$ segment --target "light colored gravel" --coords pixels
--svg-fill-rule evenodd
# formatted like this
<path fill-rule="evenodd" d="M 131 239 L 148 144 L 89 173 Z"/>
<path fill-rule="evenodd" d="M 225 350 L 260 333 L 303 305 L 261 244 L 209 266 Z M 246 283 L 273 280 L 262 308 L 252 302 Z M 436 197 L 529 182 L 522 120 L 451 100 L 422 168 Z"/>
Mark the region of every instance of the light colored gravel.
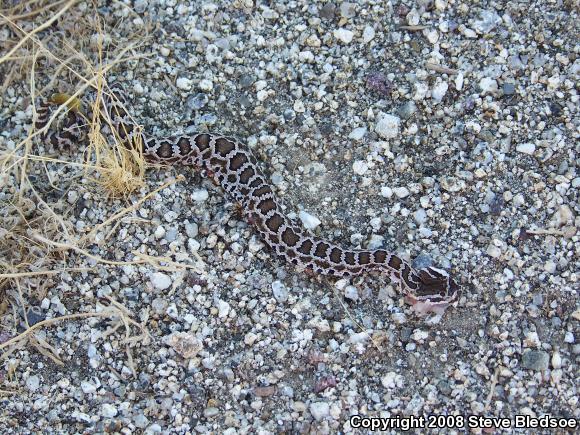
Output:
<path fill-rule="evenodd" d="M 137 253 L 164 259 L 158 264 L 104 265 L 78 252 L 63 251 L 58 258 L 61 268 L 91 267 L 90 272 L 64 272 L 31 282 L 45 293 L 39 300 L 25 294 L 27 304 L 38 306 L 37 319 L 106 310 L 110 299 L 121 302 L 134 322 L 128 330 L 118 316 L 71 320 L 37 330 L 38 338 L 56 348 L 62 367 L 27 344 L 0 363 L 0 390 L 15 392 L 1 395 L 0 432 L 293 433 L 352 432 L 348 417 L 450 414 L 513 418 L 517 415 L 580 417 L 578 404 L 580 216 L 578 162 L 578 16 L 572 2 L 316 2 L 299 0 L 291 2 L 136 0 L 131 11 L 121 3 L 104 2 L 98 10 L 111 45 L 150 25 L 153 36 L 137 49 L 144 56 L 112 70 L 106 79 L 123 83 L 135 118 L 156 135 L 204 127 L 234 135 L 246 141 L 263 163 L 287 209 L 318 233 L 347 247 L 385 246 L 417 264 L 450 268 L 463 286 L 462 301 L 437 324 L 415 316 L 387 280 L 376 275 L 339 283 L 304 275 L 275 259 L 216 186 L 185 168 L 150 170 L 146 186 L 128 199 L 108 198 L 78 167 L 32 161 L 29 169 L 42 198 L 81 236 L 177 174 L 186 178 L 160 190 L 115 224 L 99 230 L 83 247 L 90 255 L 118 262 L 131 262 Z M 31 114 L 27 81 L 13 83 L 0 95 L 0 152 L 10 149 L 25 137 Z M 22 331 L 16 287 L 12 289 L 11 308 L 0 316 L 0 343 Z M 91 5 L 81 3 L 45 32 L 65 32 L 74 16 L 94 16 Z M 0 208 L 13 200 L 20 186 L 12 176 L 0 182 Z M 57 66 L 49 61 L 35 76 L 38 89 L 48 84 Z M 45 21 L 33 15 L 20 23 L 30 29 Z M 97 49 L 78 45 L 96 63 Z M 51 85 L 67 87 L 65 78 Z"/>

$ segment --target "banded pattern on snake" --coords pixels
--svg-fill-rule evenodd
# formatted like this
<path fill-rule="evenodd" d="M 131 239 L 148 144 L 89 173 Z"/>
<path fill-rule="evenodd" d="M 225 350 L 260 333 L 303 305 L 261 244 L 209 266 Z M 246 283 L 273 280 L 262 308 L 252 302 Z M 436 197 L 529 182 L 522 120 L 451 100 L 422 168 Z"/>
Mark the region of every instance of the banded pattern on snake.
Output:
<path fill-rule="evenodd" d="M 341 248 L 333 243 L 308 233 L 285 216 L 267 180 L 250 149 L 235 138 L 211 133 L 199 133 L 169 137 L 154 137 L 146 133 L 129 118 L 122 88 L 114 87 L 111 93 L 103 97 L 99 109 L 104 117 L 110 119 L 116 134 L 127 147 L 141 146 L 146 161 L 168 165 L 179 164 L 192 166 L 202 170 L 224 189 L 241 208 L 249 221 L 261 235 L 265 243 L 281 258 L 299 267 L 316 273 L 338 277 L 350 277 L 373 271 L 388 272 L 392 281 L 399 283 L 399 289 L 418 312 L 441 312 L 459 296 L 459 287 L 446 271 L 433 267 L 415 269 L 400 257 L 383 249 L 371 250 L 357 250 Z M 85 139 L 87 131 L 86 118 L 79 111 L 70 109 L 61 122 L 60 129 L 48 128 L 43 137 L 56 147 L 73 146 Z M 47 126 L 55 107 L 54 102 L 42 102 L 37 109 L 36 129 Z M 82 106 L 92 107 L 91 97 L 89 101 Z"/>

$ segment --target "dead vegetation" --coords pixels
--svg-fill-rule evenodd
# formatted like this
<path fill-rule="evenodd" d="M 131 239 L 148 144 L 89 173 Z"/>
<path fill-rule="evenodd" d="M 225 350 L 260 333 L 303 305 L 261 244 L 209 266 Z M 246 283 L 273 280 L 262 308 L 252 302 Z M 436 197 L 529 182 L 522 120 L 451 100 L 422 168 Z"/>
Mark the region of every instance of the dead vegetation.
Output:
<path fill-rule="evenodd" d="M 52 1 L 36 0 L 17 2 L 7 0 L 0 3 L 0 127 L 5 128 L 9 120 L 25 119 L 22 124 L 31 126 L 38 98 L 50 98 L 58 106 L 46 127 L 38 131 L 22 129 L 19 135 L 0 137 L 0 368 L 0 383 L 10 387 L 0 389 L 0 393 L 9 394 L 16 384 L 12 383 L 18 361 L 13 355 L 23 347 L 33 348 L 56 364 L 63 365 L 59 351 L 37 333 L 41 329 L 61 322 L 96 317 L 107 317 L 113 324 L 104 336 L 123 326 L 125 333 L 122 342 L 126 349 L 128 363 L 134 373 L 130 348 L 136 343 L 146 343 L 148 336 L 143 323 L 136 322 L 128 309 L 114 299 L 92 301 L 97 310 L 63 315 L 56 318 L 32 321 L 30 312 L 64 276 L 69 279 L 80 273 L 89 273 L 97 268 L 146 263 L 155 268 L 182 270 L 183 266 L 173 263 L 167 258 L 152 258 L 134 251 L 133 262 L 111 261 L 90 253 L 85 246 L 92 243 L 106 244 L 123 217 L 133 212 L 147 199 L 174 181 L 165 184 L 122 210 L 114 212 L 99 225 L 79 231 L 67 219 L 73 207 L 66 202 L 66 191 L 61 195 L 48 195 L 39 186 L 39 174 L 48 180 L 43 186 L 47 191 L 57 190 L 54 174 L 63 174 L 64 168 L 74 177 L 92 180 L 103 195 L 126 198 L 142 186 L 145 167 L 142 157 L 102 134 L 102 123 L 111 122 L 99 115 L 98 109 L 103 94 L 108 92 L 107 81 L 111 73 L 126 63 L 138 61 L 137 48 L 149 37 L 147 32 L 123 37 L 121 31 L 105 27 L 95 4 L 69 0 Z M 84 111 L 82 98 L 88 89 L 94 92 L 93 115 L 87 122 L 89 146 L 86 152 L 49 156 L 50 147 L 38 140 L 45 129 L 49 128 L 68 110 Z M 78 267 L 70 267 L 71 263 L 82 264 Z M 133 11 L 127 10 L 128 20 Z"/>

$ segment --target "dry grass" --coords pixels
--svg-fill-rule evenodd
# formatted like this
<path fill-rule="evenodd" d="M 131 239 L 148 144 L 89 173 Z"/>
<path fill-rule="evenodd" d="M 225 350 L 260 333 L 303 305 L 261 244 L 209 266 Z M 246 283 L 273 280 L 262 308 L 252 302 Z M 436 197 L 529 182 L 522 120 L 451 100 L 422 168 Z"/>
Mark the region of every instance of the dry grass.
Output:
<path fill-rule="evenodd" d="M 132 368 L 130 346 L 137 342 L 143 343 L 147 335 L 143 324 L 132 321 L 132 314 L 118 302 L 110 299 L 95 312 L 72 314 L 30 325 L 27 314 L 30 307 L 39 303 L 63 276 L 92 271 L 96 268 L 145 263 L 157 268 L 162 266 L 170 270 L 183 270 L 183 266 L 173 263 L 168 258 L 148 258 L 134 251 L 135 260 L 128 262 L 110 261 L 89 253 L 83 246 L 95 242 L 97 232 L 107 234 L 104 241 L 113 234 L 123 217 L 137 208 L 146 199 L 171 183 L 167 183 L 130 206 L 114 214 L 99 225 L 80 234 L 68 220 L 71 208 L 60 198 L 50 202 L 34 183 L 33 169 L 49 175 L 49 168 L 71 166 L 76 174 L 95 181 L 95 188 L 110 196 L 125 197 L 142 186 L 145 167 L 142 157 L 101 134 L 101 122 L 110 122 L 98 116 L 98 110 L 93 110 L 94 116 L 87 120 L 90 143 L 83 162 L 69 161 L 44 155 L 38 137 L 43 131 L 32 131 L 16 143 L 0 142 L 0 191 L 3 195 L 0 201 L 0 352 L 0 361 L 6 360 L 8 378 L 14 370 L 14 360 L 8 360 L 9 356 L 22 347 L 31 346 L 58 365 L 63 363 L 57 350 L 35 333 L 40 329 L 65 321 L 90 317 L 106 317 L 117 320 L 112 332 L 124 326 L 127 357 Z M 55 1 L 34 0 L 14 3 L 0 0 L 0 31 L 4 28 L 9 38 L 0 37 L 0 99 L 11 88 L 25 89 L 28 97 L 11 103 L 11 108 L 23 110 L 40 97 L 46 97 L 56 90 L 58 94 L 52 96 L 52 101 L 61 104 L 50 120 L 57 123 L 58 116 L 69 110 L 85 112 L 80 99 L 86 90 L 93 89 L 97 97 L 93 109 L 99 107 L 99 100 L 107 91 L 108 74 L 123 64 L 137 61 L 136 48 L 147 39 L 149 30 L 121 39 L 122 32 L 104 27 L 95 5 L 87 11 L 79 7 L 77 0 Z M 72 253 L 82 264 L 88 258 L 98 265 L 91 267 L 70 267 Z M 18 325 L 23 325 L 24 331 L 17 335 Z M 131 335 L 136 326 L 138 335 Z"/>

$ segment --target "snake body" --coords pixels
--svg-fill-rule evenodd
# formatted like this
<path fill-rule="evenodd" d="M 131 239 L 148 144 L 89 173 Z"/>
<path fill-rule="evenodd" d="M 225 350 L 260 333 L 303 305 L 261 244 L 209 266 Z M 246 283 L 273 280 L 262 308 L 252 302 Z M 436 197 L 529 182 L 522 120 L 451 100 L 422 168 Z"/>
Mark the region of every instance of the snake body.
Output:
<path fill-rule="evenodd" d="M 308 233 L 284 214 L 274 193 L 251 150 L 243 143 L 232 137 L 205 132 L 169 137 L 155 137 L 148 134 L 130 119 L 124 101 L 122 90 L 118 88 L 102 99 L 99 111 L 111 120 L 114 132 L 126 146 L 140 146 L 145 159 L 150 162 L 169 165 L 179 164 L 191 166 L 204 171 L 218 183 L 242 209 L 248 220 L 257 230 L 266 244 L 280 257 L 306 271 L 337 277 L 351 277 L 372 271 L 387 272 L 411 304 L 419 311 L 442 312 L 446 306 L 458 298 L 459 287 L 446 271 L 433 267 L 415 269 L 406 261 L 395 254 L 383 249 L 370 250 L 345 249 L 329 241 Z M 86 120 L 77 110 L 70 110 L 61 122 L 60 128 L 46 127 L 54 109 L 54 103 L 47 102 L 40 105 L 37 111 L 36 128 L 45 128 L 44 138 L 57 147 L 73 146 L 86 137 Z"/>

